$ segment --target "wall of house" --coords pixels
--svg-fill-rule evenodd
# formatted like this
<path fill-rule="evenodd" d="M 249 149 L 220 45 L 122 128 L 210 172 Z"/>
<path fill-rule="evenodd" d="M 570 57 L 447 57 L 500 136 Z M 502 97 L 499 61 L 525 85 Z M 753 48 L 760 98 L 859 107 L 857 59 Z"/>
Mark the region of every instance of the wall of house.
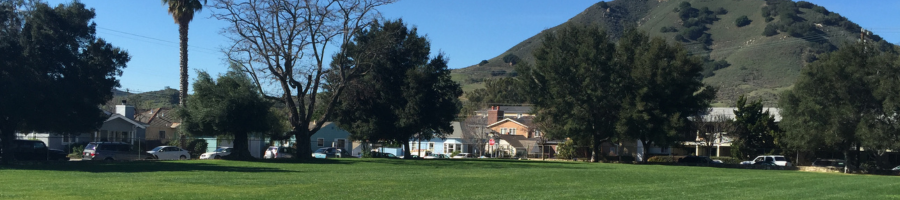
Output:
<path fill-rule="evenodd" d="M 425 140 L 419 141 L 415 140 L 410 142 L 410 149 L 411 155 L 416 155 L 425 156 L 430 153 L 438 154 L 439 153 L 443 153 L 443 150 L 445 139 L 438 138 L 434 138 L 430 140 Z"/>
<path fill-rule="evenodd" d="M 502 123 L 501 123 L 492 127 L 490 127 L 490 129 L 498 133 L 504 133 L 500 131 L 505 128 L 506 130 L 512 129 L 516 129 L 515 134 L 510 134 L 513 135 L 522 135 L 526 137 L 527 138 L 531 138 L 531 136 L 527 128 L 514 122 L 507 121 Z"/>
<path fill-rule="evenodd" d="M 320 148 L 327 147 L 338 147 L 343 145 L 342 151 L 352 152 L 353 148 L 352 142 L 349 138 L 351 133 L 341 129 L 334 123 L 329 123 L 324 126 L 318 131 L 310 137 L 311 144 L 311 150 L 314 151 Z M 339 144 L 339 140 L 344 140 L 343 144 Z M 322 141 L 321 145 L 319 142 L 320 138 Z"/>
<path fill-rule="evenodd" d="M 262 158 L 264 152 L 267 147 L 265 139 L 261 137 L 255 136 L 250 136 L 248 139 L 248 149 L 251 155 L 255 158 Z M 210 152 L 214 151 L 219 147 L 233 147 L 234 145 L 231 140 L 225 139 L 221 139 L 217 137 L 201 137 L 197 139 L 204 139 L 207 143 L 207 148 L 206 152 Z"/>
<path fill-rule="evenodd" d="M 145 136 L 146 135 L 145 139 L 149 141 L 150 140 L 154 140 L 159 141 L 163 144 L 167 144 L 171 140 L 175 139 L 177 131 L 177 129 L 169 127 L 163 126 L 148 126 L 146 132 Z M 160 137 L 159 131 L 165 131 L 165 135 L 164 137 Z"/>

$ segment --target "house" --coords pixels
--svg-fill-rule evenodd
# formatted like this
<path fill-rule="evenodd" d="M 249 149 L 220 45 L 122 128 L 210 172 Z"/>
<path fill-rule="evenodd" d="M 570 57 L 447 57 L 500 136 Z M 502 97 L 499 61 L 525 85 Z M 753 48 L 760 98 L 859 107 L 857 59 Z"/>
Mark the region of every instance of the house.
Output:
<path fill-rule="evenodd" d="M 410 155 L 426 156 L 432 154 L 451 154 L 456 151 L 463 153 L 472 153 L 470 149 L 470 144 L 466 144 L 460 122 L 454 121 L 450 123 L 454 131 L 451 134 L 447 135 L 443 138 L 433 138 L 429 140 L 425 140 L 411 139 L 409 144 L 410 146 Z"/>
<path fill-rule="evenodd" d="M 731 148 L 731 143 L 734 139 L 732 135 L 729 135 L 727 131 L 721 129 L 721 124 L 724 120 L 731 121 L 735 120 L 735 116 L 734 111 L 738 108 L 734 107 L 713 107 L 705 114 L 700 116 L 703 123 L 702 127 L 694 133 L 690 133 L 685 137 L 685 141 L 681 142 L 685 149 L 676 150 L 676 153 L 683 155 L 722 156 L 731 156 L 730 152 Z M 771 107 L 767 107 L 762 109 L 769 112 L 773 116 L 776 123 L 781 121 L 782 118 L 778 108 Z"/>
<path fill-rule="evenodd" d="M 98 130 L 90 133 L 59 134 L 57 133 L 39 133 L 35 132 L 29 133 L 17 133 L 17 139 L 36 140 L 40 140 L 47 144 L 49 148 L 62 150 L 67 152 L 72 150 L 67 148 L 70 145 L 80 143 L 108 141 L 111 142 L 123 142 L 133 144 L 138 144 L 143 140 L 147 124 L 141 123 L 134 120 L 134 107 L 127 105 L 116 105 L 116 113 L 107 113 L 109 116 Z"/>
<path fill-rule="evenodd" d="M 180 120 L 175 119 L 175 114 L 171 108 L 155 108 L 135 115 L 135 120 L 142 123 L 147 124 L 146 135 L 145 139 L 148 144 L 159 145 L 167 144 L 171 141 L 174 140 L 177 134 L 177 128 L 180 124 Z"/>
<path fill-rule="evenodd" d="M 312 152 L 320 148 L 329 147 L 334 147 L 340 149 L 345 152 L 349 152 L 353 155 L 358 155 L 352 153 L 354 151 L 353 147 L 354 147 L 353 143 L 350 139 L 350 133 L 338 127 L 336 123 L 329 122 L 325 122 L 319 130 L 310 137 L 311 144 L 310 145 Z M 312 128 L 312 125 L 309 127 Z"/>
<path fill-rule="evenodd" d="M 495 141 L 495 145 L 491 146 L 490 144 L 485 148 L 488 153 L 498 156 L 526 156 L 539 157 L 542 152 L 547 156 L 551 156 L 555 154 L 557 145 L 560 141 L 552 140 L 547 140 L 533 122 L 535 116 L 531 114 L 531 106 L 491 106 L 488 110 L 476 112 L 477 116 L 487 117 L 486 127 L 492 132 L 492 137 Z"/>

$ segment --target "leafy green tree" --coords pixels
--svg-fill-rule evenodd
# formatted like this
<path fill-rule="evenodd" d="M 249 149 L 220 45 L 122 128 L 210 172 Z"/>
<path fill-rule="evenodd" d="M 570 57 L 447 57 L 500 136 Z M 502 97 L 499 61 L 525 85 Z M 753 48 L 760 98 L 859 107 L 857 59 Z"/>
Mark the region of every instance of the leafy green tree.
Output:
<path fill-rule="evenodd" d="M 744 159 L 757 155 L 777 152 L 779 145 L 775 142 L 781 132 L 775 122 L 774 116 L 769 113 L 769 111 L 764 109 L 761 100 L 752 101 L 748 103 L 746 98 L 742 94 L 736 102 L 735 118 L 733 124 L 733 130 L 731 134 L 736 138 L 732 143 L 732 156 Z"/>
<path fill-rule="evenodd" d="M 442 136 L 454 132 L 451 123 L 459 112 L 459 97 L 462 93 L 459 84 L 451 80 L 446 58 L 441 54 L 429 59 L 430 45 L 426 38 L 419 36 L 415 28 L 410 29 L 400 20 L 381 23 L 374 23 L 366 30 L 359 32 L 354 42 L 348 44 L 348 58 L 371 66 L 371 71 L 350 82 L 341 99 L 336 106 L 334 119 L 341 128 L 351 133 L 353 139 L 375 141 L 397 142 L 404 145 L 404 152 L 409 152 L 409 140 L 414 137 L 430 138 Z M 381 56 L 375 57 L 366 57 L 373 49 Z"/>
<path fill-rule="evenodd" d="M 767 24 L 763 32 L 763 35 L 769 37 L 767 36 L 772 36 L 778 34 L 777 28 L 772 24 Z"/>
<path fill-rule="evenodd" d="M 481 88 L 465 93 L 467 100 L 463 107 L 462 114 L 470 114 L 475 111 L 485 108 L 490 105 L 501 104 L 523 104 L 528 103 L 527 96 L 515 81 L 515 78 L 511 78 L 505 77 L 506 78 L 491 79 L 485 80 L 485 88 Z"/>
<path fill-rule="evenodd" d="M 751 22 L 751 20 L 745 15 L 743 15 L 739 17 L 735 20 L 735 25 L 738 27 L 742 27 L 750 24 Z"/>
<path fill-rule="evenodd" d="M 615 65 L 614 55 L 616 51 L 615 46 L 608 38 L 605 32 L 596 27 L 583 27 L 568 25 L 557 31 L 545 35 L 541 44 L 534 52 L 536 63 L 534 67 L 522 65 L 516 70 L 521 74 L 519 78 L 536 110 L 536 122 L 544 124 L 554 124 L 543 128 L 548 137 L 587 139 L 592 147 L 591 161 L 596 162 L 600 160 L 600 143 L 616 135 L 615 127 L 626 91 L 628 76 L 626 68 Z"/>
<path fill-rule="evenodd" d="M 619 41 L 615 54 L 618 67 L 629 69 L 630 77 L 621 82 L 628 82 L 626 96 L 622 104 L 621 118 L 617 126 L 618 131 L 625 138 L 639 139 L 643 144 L 644 152 L 648 152 L 650 145 L 665 146 L 673 144 L 683 132 L 691 127 L 687 117 L 706 110 L 711 102 L 715 97 L 716 90 L 702 83 L 703 60 L 698 57 L 692 56 L 681 45 L 669 46 L 664 39 L 658 38 L 651 39 L 645 33 L 632 29 L 627 32 Z"/>
<path fill-rule="evenodd" d="M 180 54 L 180 82 L 179 105 L 184 106 L 187 97 L 188 81 L 188 34 L 189 24 L 192 20 L 195 13 L 201 11 L 206 0 L 201 3 L 201 0 L 162 0 L 162 3 L 168 6 L 168 11 L 172 16 L 175 22 L 179 26 Z"/>
<path fill-rule="evenodd" d="M 865 147 L 867 152 L 883 151 L 889 148 L 895 148 L 900 139 L 897 129 L 900 125 L 895 117 L 900 113 L 897 99 L 900 99 L 900 81 L 896 78 L 899 74 L 896 51 L 880 51 L 870 43 L 843 44 L 843 47 L 834 52 L 824 55 L 818 60 L 803 68 L 793 90 L 784 92 L 779 100 L 780 111 L 783 117 L 781 125 L 786 130 L 785 140 L 793 148 L 808 150 L 827 150 L 840 151 L 848 161 L 853 161 L 850 153 L 853 147 Z"/>
<path fill-rule="evenodd" d="M 251 81 L 249 77 L 240 70 L 239 64 L 232 63 L 229 71 L 215 80 L 205 71 L 199 71 L 197 79 L 193 85 L 194 94 L 188 97 L 187 105 L 178 110 L 178 114 L 182 121 L 182 125 L 178 127 L 184 132 L 197 136 L 210 136 L 233 137 L 234 150 L 228 157 L 234 159 L 252 159 L 248 146 L 249 142 L 248 136 L 253 133 L 261 134 L 272 132 L 281 132 L 280 120 L 270 110 L 272 103 L 264 98 Z"/>
<path fill-rule="evenodd" d="M 3 144 L 3 163 L 9 163 L 12 158 L 12 145 L 16 132 L 27 132 L 32 131 L 66 133 L 80 133 L 95 131 L 107 117 L 98 106 L 112 98 L 112 89 L 119 86 L 118 79 L 130 58 L 126 52 L 96 36 L 96 24 L 91 21 L 95 16 L 93 9 L 87 9 L 83 3 L 75 2 L 51 8 L 45 3 L 36 3 L 28 5 L 34 10 L 24 11 L 18 9 L 20 5 L 11 4 L 8 0 L 0 3 L 0 71 L 0 114 L 0 134 Z"/>

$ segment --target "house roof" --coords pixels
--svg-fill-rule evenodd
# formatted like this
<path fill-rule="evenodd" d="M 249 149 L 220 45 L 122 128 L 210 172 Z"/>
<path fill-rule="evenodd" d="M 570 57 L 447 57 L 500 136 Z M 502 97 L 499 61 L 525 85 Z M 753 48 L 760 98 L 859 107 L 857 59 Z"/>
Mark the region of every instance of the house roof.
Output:
<path fill-rule="evenodd" d="M 175 128 L 180 124 L 180 120 L 175 120 L 175 114 L 173 110 L 168 108 L 157 108 L 144 112 L 135 115 L 135 120 L 149 125 L 150 126 L 161 126 Z"/>
<path fill-rule="evenodd" d="M 505 122 L 512 122 L 527 128 L 530 127 L 522 123 L 525 122 L 527 122 L 531 120 L 531 117 L 522 117 L 520 118 L 515 119 L 511 118 L 506 118 L 502 120 L 496 122 L 486 126 L 487 127 L 492 127 L 501 124 Z M 523 122 L 519 122 L 521 121 L 519 120 L 523 121 Z"/>
<path fill-rule="evenodd" d="M 522 140 L 526 140 L 527 138 L 521 135 L 499 135 L 500 139 L 506 141 L 510 145 L 514 147 L 524 147 L 524 145 L 519 141 Z"/>
<path fill-rule="evenodd" d="M 141 128 L 146 128 L 147 126 L 147 124 L 141 123 L 134 120 L 128 118 L 122 115 L 116 114 L 112 114 L 108 119 L 103 122 L 108 122 L 117 119 L 123 119 L 123 120 Z"/>
<path fill-rule="evenodd" d="M 506 114 L 526 114 L 531 112 L 532 107 L 530 106 L 499 106 L 499 111 L 503 111 L 505 115 Z M 486 114 L 488 110 L 489 109 L 485 109 L 476 111 L 475 110 L 476 114 Z"/>
<path fill-rule="evenodd" d="M 702 116 L 704 122 L 712 122 L 716 120 L 715 117 L 718 116 L 723 116 L 730 120 L 734 120 L 735 116 L 734 111 L 738 108 L 734 107 L 714 107 L 709 110 L 710 111 Z M 763 110 L 764 112 L 767 111 L 775 117 L 775 122 L 779 122 L 782 118 L 778 108 L 770 107 L 764 107 Z"/>

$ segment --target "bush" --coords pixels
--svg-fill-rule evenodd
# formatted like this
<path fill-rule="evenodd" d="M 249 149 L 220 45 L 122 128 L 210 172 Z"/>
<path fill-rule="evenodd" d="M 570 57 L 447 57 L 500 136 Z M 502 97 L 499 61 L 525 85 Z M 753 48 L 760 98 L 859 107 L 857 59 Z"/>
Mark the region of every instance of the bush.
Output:
<path fill-rule="evenodd" d="M 84 149 L 84 145 L 71 145 L 72 147 L 72 152 L 67 156 L 70 158 L 82 158 L 82 153 Z"/>
<path fill-rule="evenodd" d="M 489 63 L 487 60 L 483 60 L 477 65 L 482 66 Z"/>
<path fill-rule="evenodd" d="M 458 151 L 453 151 L 450 156 L 452 156 L 450 157 L 456 156 L 461 153 L 461 152 L 457 150 Z"/>
<path fill-rule="evenodd" d="M 768 37 L 769 36 L 777 35 L 778 33 L 776 28 L 772 24 L 768 24 L 765 28 L 763 32 L 763 35 Z"/>
<path fill-rule="evenodd" d="M 721 7 L 720 8 L 719 7 L 715 13 L 717 15 L 723 15 L 728 13 L 729 12 L 725 9 Z"/>
<path fill-rule="evenodd" d="M 563 143 L 558 145 L 557 150 L 558 148 L 557 154 L 558 158 L 565 159 L 572 159 L 576 157 L 576 151 L 575 144 L 573 140 L 567 140 L 567 141 Z"/>
<path fill-rule="evenodd" d="M 605 9 L 609 8 L 609 4 L 608 6 L 607 2 L 602 1 L 598 3 L 600 7 L 600 8 Z"/>
<path fill-rule="evenodd" d="M 806 1 L 799 1 L 796 3 L 797 7 L 810 9 L 814 7 L 814 4 L 811 3 Z"/>
<path fill-rule="evenodd" d="M 730 157 L 710 157 L 710 159 L 715 160 L 720 160 L 724 163 L 722 164 L 739 164 L 743 161 L 741 160 L 736 158 Z"/>
<path fill-rule="evenodd" d="M 738 17 L 735 21 L 735 25 L 738 27 L 742 27 L 748 25 L 752 22 L 746 15 L 745 15 Z"/>
<path fill-rule="evenodd" d="M 193 139 L 188 145 L 186 150 L 189 151 L 192 158 L 199 158 L 201 154 L 205 153 L 207 150 L 208 142 L 207 144 L 206 140 L 200 139 Z"/>
<path fill-rule="evenodd" d="M 652 163 L 676 163 L 677 161 L 677 159 L 675 157 L 671 156 L 653 156 L 648 159 L 647 162 Z"/>
<path fill-rule="evenodd" d="M 681 42 L 685 40 L 685 38 L 680 34 L 678 34 L 674 36 L 674 39 L 677 41 Z"/>

